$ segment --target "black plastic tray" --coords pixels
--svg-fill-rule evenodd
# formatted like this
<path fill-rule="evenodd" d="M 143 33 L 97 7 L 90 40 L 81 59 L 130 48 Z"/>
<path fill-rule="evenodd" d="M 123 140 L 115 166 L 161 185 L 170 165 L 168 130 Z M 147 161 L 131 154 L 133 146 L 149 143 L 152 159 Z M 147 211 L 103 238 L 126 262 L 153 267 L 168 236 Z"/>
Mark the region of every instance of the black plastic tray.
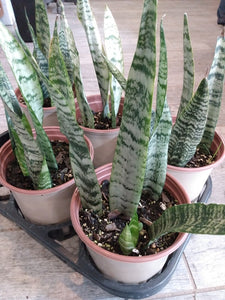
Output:
<path fill-rule="evenodd" d="M 7 218 L 15 223 L 32 237 L 73 269 L 92 281 L 100 287 L 111 294 L 117 296 L 124 298 L 141 299 L 155 294 L 161 290 L 169 281 L 175 270 L 179 262 L 183 252 L 191 236 L 190 233 L 182 246 L 169 256 L 162 270 L 146 282 L 138 284 L 125 284 L 106 278 L 96 267 L 82 242 L 80 241 L 78 257 L 66 249 L 66 247 L 56 241 L 63 241 L 72 237 L 76 234 L 70 222 L 54 225 L 47 225 L 43 226 L 34 224 L 24 219 L 18 208 L 14 199 L 11 194 L 9 201 L 0 201 L 0 213 Z M 210 177 L 209 177 L 201 194 L 197 200 L 199 202 L 206 203 L 211 195 L 212 187 L 212 182 Z M 4 144 L 9 138 L 7 131 L 6 133 L 0 135 L 0 146 Z"/>

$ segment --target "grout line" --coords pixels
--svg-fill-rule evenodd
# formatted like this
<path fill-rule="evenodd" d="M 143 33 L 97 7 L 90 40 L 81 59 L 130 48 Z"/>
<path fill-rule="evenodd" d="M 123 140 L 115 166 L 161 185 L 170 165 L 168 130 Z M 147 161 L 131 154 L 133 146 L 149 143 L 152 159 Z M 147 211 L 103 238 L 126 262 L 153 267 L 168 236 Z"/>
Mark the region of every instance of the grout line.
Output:
<path fill-rule="evenodd" d="M 191 271 L 191 269 L 184 251 L 183 255 L 184 261 L 185 264 L 188 270 L 188 271 L 190 278 L 194 291 L 195 293 L 197 290 L 197 286 L 194 279 L 193 275 Z"/>

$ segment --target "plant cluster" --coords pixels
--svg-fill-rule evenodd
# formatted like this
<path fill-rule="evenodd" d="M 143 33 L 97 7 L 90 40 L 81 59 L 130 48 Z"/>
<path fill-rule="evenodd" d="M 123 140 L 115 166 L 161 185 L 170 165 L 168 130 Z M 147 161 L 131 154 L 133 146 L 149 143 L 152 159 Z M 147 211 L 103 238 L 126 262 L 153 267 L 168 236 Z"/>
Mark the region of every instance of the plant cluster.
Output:
<path fill-rule="evenodd" d="M 118 81 L 123 88 L 125 94 L 123 114 L 111 174 L 109 192 L 109 202 L 111 211 L 117 211 L 132 219 L 131 224 L 127 225 L 121 239 L 129 239 L 122 244 L 132 242 L 134 247 L 137 240 L 132 234 L 136 218 L 134 217 L 143 189 L 147 190 L 157 202 L 165 184 L 167 162 L 183 166 L 191 158 L 199 145 L 206 145 L 210 147 L 219 113 L 219 104 L 221 100 L 224 72 L 225 41 L 223 37 L 218 38 L 213 64 L 208 77 L 202 80 L 193 96 L 194 76 L 194 67 L 186 14 L 184 18 L 184 82 L 181 103 L 175 125 L 172 127 L 172 120 L 166 99 L 167 87 L 167 53 L 162 20 L 160 27 L 160 57 L 159 61 L 156 102 L 156 111 L 152 109 L 153 96 L 156 74 L 156 40 L 157 0 L 145 0 L 142 15 L 137 45 L 127 80 L 123 76 L 117 64 L 121 65 L 121 55 L 114 65 L 114 54 L 119 51 L 119 38 L 110 32 L 112 19 L 108 9 L 106 11 L 106 24 L 105 28 L 106 54 L 102 51 L 96 24 L 88 0 L 77 0 L 78 15 L 85 29 L 99 83 L 105 116 L 110 116 L 108 93 L 109 81 L 111 77 L 111 91 L 118 91 L 118 100 L 121 96 L 121 90 L 118 86 Z M 37 141 L 33 139 L 30 128 L 24 115 L 19 109 L 13 93 L 2 67 L 0 73 L 0 93 L 7 111 L 9 128 L 15 146 L 17 158 L 19 151 L 23 153 L 27 165 L 28 156 L 33 155 L 34 149 L 41 148 L 44 138 L 41 119 L 38 115 L 41 110 L 41 104 L 37 105 L 36 99 L 42 99 L 41 94 L 40 81 L 44 84 L 56 109 L 61 130 L 69 140 L 71 163 L 76 184 L 79 190 L 82 207 L 102 214 L 101 191 L 82 131 L 76 121 L 74 100 L 71 82 L 75 84 L 77 100 L 82 113 L 83 120 L 91 120 L 92 113 L 85 97 L 81 76 L 79 57 L 71 31 L 66 20 L 62 2 L 59 0 L 62 10 L 60 31 L 57 19 L 48 54 L 48 74 L 44 73 L 37 59 L 42 48 L 35 43 L 35 56 L 31 54 L 25 44 L 20 40 L 19 42 L 9 34 L 4 26 L 0 23 L 0 43 L 14 71 L 18 83 L 30 111 L 37 135 Z M 160 236 L 168 232 L 185 232 L 215 234 L 225 234 L 225 206 L 214 204 L 207 205 L 195 203 L 184 205 L 177 205 L 166 210 L 161 217 L 149 227 L 150 243 Z M 51 161 L 47 154 L 51 152 L 45 149 L 39 153 L 41 158 L 35 163 L 46 171 L 46 162 Z M 118 102 L 111 92 L 111 104 Z M 35 144 L 30 150 L 24 136 L 28 137 L 29 145 Z M 38 168 L 38 179 L 45 178 Z M 41 6 L 41 0 L 35 0 Z M 116 115 L 116 109 L 110 115 Z M 129 253 L 130 249 L 125 249 L 125 253 Z M 91 128 L 92 121 L 87 121 Z M 140 225 L 135 225 L 138 231 Z M 69 65 L 73 68 L 68 71 Z M 33 165 L 30 172 L 34 171 Z"/>

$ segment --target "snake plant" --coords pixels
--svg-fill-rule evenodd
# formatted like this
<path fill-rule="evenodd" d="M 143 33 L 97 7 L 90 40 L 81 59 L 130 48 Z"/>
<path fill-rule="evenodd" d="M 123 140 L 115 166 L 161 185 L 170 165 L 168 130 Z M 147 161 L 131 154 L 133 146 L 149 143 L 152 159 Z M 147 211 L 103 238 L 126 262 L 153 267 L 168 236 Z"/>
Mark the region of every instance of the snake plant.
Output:
<path fill-rule="evenodd" d="M 176 120 L 172 130 L 169 146 L 168 163 L 175 166 L 184 167 L 190 159 L 194 156 L 196 149 L 200 147 L 204 151 L 209 152 L 214 136 L 215 130 L 219 115 L 220 108 L 223 89 L 225 65 L 225 40 L 222 36 L 218 38 L 213 61 L 208 77 L 203 79 L 194 95 L 193 96 L 194 78 L 194 63 L 190 37 L 189 33 L 187 16 L 185 13 L 184 18 L 183 45 L 184 51 L 184 67 L 183 90 Z"/>
<path fill-rule="evenodd" d="M 106 6 L 104 17 L 104 39 L 105 49 L 103 49 L 99 29 L 90 5 L 89 0 L 77 0 L 77 13 L 85 31 L 90 51 L 96 74 L 103 106 L 103 113 L 104 117 L 112 118 L 112 128 L 116 127 L 116 116 L 118 112 L 122 91 L 121 86 L 109 70 L 103 55 L 106 55 L 108 60 L 114 64 L 122 74 L 124 69 L 123 62 L 123 57 L 120 36 L 116 23 L 109 8 Z M 109 89 L 110 93 L 111 110 L 110 112 L 109 99 Z"/>

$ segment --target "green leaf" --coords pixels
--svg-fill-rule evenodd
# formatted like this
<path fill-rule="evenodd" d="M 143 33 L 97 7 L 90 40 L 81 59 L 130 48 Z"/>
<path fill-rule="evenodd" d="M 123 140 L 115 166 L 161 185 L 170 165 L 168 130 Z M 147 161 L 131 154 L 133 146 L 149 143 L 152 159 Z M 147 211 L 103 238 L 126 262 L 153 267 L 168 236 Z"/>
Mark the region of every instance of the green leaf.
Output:
<path fill-rule="evenodd" d="M 123 57 L 121 42 L 119 32 L 116 23 L 108 6 L 106 6 L 104 17 L 104 33 L 105 49 L 107 57 L 118 69 L 122 73 L 124 72 L 124 68 Z M 122 93 L 122 89 L 119 83 L 115 77 L 111 75 L 110 81 L 111 109 L 112 127 L 115 128 L 116 126 L 116 117 L 119 109 L 120 101 Z"/>
<path fill-rule="evenodd" d="M 165 183 L 166 177 L 167 166 L 168 152 L 168 148 L 171 130 L 172 128 L 172 120 L 170 112 L 166 101 L 165 101 L 163 113 L 153 134 L 150 139 L 148 149 L 148 156 L 146 166 L 146 171 L 144 180 L 143 189 L 147 189 L 152 198 L 157 201 L 161 194 Z"/>
<path fill-rule="evenodd" d="M 97 78 L 103 105 L 104 116 L 109 117 L 110 115 L 108 99 L 109 81 L 109 74 L 107 66 L 102 56 L 102 45 L 100 35 L 96 21 L 91 9 L 90 5 L 89 0 L 77 0 L 77 10 L 78 16 L 83 26 L 86 33 L 87 38 L 94 66 Z"/>
<path fill-rule="evenodd" d="M 156 58 L 156 45 L 155 41 L 156 35 L 156 0 L 145 0 L 144 5 L 139 34 L 137 47 L 129 74 L 125 94 L 123 116 L 114 157 L 110 182 L 110 210 L 118 209 L 121 212 L 131 217 L 136 210 L 142 191 L 145 172 L 145 168 L 149 138 L 153 93 L 155 76 Z"/>
<path fill-rule="evenodd" d="M 219 116 L 222 96 L 224 83 L 225 61 L 225 41 L 224 37 L 218 37 L 213 62 L 208 76 L 209 94 L 209 106 L 207 120 L 204 133 L 201 141 L 200 146 L 202 146 L 202 149 L 206 148 L 210 149 L 214 136 L 217 123 Z"/>
<path fill-rule="evenodd" d="M 201 139 L 203 134 L 206 122 L 208 110 L 209 97 L 208 96 L 208 82 L 205 77 L 201 82 L 195 94 L 192 99 L 178 117 L 172 129 L 169 145 L 168 152 L 168 163 L 172 165 L 184 167 L 188 161 L 192 158 Z"/>
<path fill-rule="evenodd" d="M 187 15 L 185 12 L 184 16 L 183 31 L 183 52 L 184 66 L 183 83 L 183 87 L 181 99 L 177 115 L 178 117 L 180 114 L 186 106 L 191 100 L 193 95 L 194 79 L 194 64 L 193 55 L 190 36 L 189 32 Z"/>
<path fill-rule="evenodd" d="M 121 233 L 118 241 L 122 252 L 125 255 L 129 255 L 135 247 L 135 245 L 133 241 L 132 234 L 130 228 L 128 224 L 127 223 L 125 227 L 122 232 L 123 233 Z"/>
<path fill-rule="evenodd" d="M 39 46 L 39 47 L 47 59 L 48 57 L 50 41 L 50 28 L 48 20 L 48 16 L 46 10 L 45 5 L 43 0 L 35 0 L 35 17 L 36 33 L 37 39 Z"/>
<path fill-rule="evenodd" d="M 47 59 L 42 52 L 39 47 L 34 31 L 31 25 L 27 16 L 26 14 L 27 24 L 32 38 L 34 50 L 33 48 L 33 54 L 41 70 L 46 77 L 48 77 L 48 61 Z M 44 99 L 48 98 L 49 96 L 49 94 L 46 87 L 42 81 L 40 82 L 43 94 Z"/>
<path fill-rule="evenodd" d="M 141 231 L 143 227 L 143 224 L 138 221 L 138 217 L 137 213 L 135 213 L 132 218 L 129 224 L 127 224 L 121 233 L 118 241 L 121 249 L 124 255 L 129 255 L 136 246 L 138 242 L 140 229 Z"/>
<path fill-rule="evenodd" d="M 119 83 L 123 90 L 127 89 L 126 88 L 127 81 L 123 74 L 120 71 L 103 53 L 102 56 L 104 59 L 107 65 L 109 70 Z"/>
<path fill-rule="evenodd" d="M 79 56 L 72 32 L 68 25 L 68 23 L 65 17 L 64 10 L 62 10 L 61 16 L 60 21 L 61 19 L 61 24 L 59 36 L 59 41 L 60 47 L 66 66 L 71 82 L 75 83 L 76 92 L 76 96 L 80 111 L 83 123 L 82 125 L 90 128 L 94 128 L 94 117 L 92 111 L 89 106 L 86 96 L 85 96 L 83 83 L 80 68 L 80 63 Z"/>
<path fill-rule="evenodd" d="M 183 232 L 196 234 L 225 235 L 225 205 L 215 204 L 210 204 L 206 205 L 201 203 L 193 203 L 191 204 L 183 204 L 179 205 L 166 209 L 158 220 L 154 222 L 149 228 L 150 242 L 154 242 L 154 240 L 167 233 L 172 232 Z"/>
<path fill-rule="evenodd" d="M 74 96 L 71 83 L 62 54 L 59 47 L 59 42 L 57 29 L 57 19 L 56 19 L 53 36 L 50 47 L 49 56 L 49 77 L 53 84 L 63 95 L 65 99 L 66 100 L 71 112 L 74 116 L 75 119 L 76 117 Z M 56 76 L 52 73 L 58 74 L 58 76 Z"/>
<path fill-rule="evenodd" d="M 15 147 L 14 151 L 20 162 L 22 169 L 26 174 L 28 170 L 30 176 L 36 189 L 40 185 L 46 188 L 50 188 L 52 185 L 45 181 L 40 183 L 42 169 L 43 157 L 36 140 L 35 141 L 30 131 L 26 127 L 26 117 L 25 120 L 25 126 L 23 121 L 24 117 L 19 108 L 18 107 L 18 102 L 16 105 L 16 96 L 11 85 L 10 84 L 6 74 L 0 64 L 0 95 L 3 101 L 3 103 L 8 115 L 12 122 L 11 131 L 14 138 Z M 49 172 L 47 168 L 43 172 Z M 17 131 L 15 135 L 13 134 L 14 130 Z M 14 111 L 14 107 L 16 108 Z M 13 125 L 13 131 L 12 129 Z"/>
<path fill-rule="evenodd" d="M 4 52 L 11 67 L 18 84 L 18 85 L 26 103 L 29 104 L 32 109 L 35 113 L 40 123 L 42 123 L 43 117 L 43 96 L 38 77 L 36 73 L 30 64 L 23 50 L 20 45 L 17 41 L 2 23 L 0 21 L 0 44 Z"/>
<path fill-rule="evenodd" d="M 158 77 L 157 88 L 156 105 L 155 128 L 157 127 L 158 123 L 162 116 L 165 105 L 166 100 L 167 86 L 168 66 L 167 57 L 167 51 L 165 37 L 163 26 L 163 20 L 161 18 L 160 29 L 160 53 L 159 64 Z"/>

